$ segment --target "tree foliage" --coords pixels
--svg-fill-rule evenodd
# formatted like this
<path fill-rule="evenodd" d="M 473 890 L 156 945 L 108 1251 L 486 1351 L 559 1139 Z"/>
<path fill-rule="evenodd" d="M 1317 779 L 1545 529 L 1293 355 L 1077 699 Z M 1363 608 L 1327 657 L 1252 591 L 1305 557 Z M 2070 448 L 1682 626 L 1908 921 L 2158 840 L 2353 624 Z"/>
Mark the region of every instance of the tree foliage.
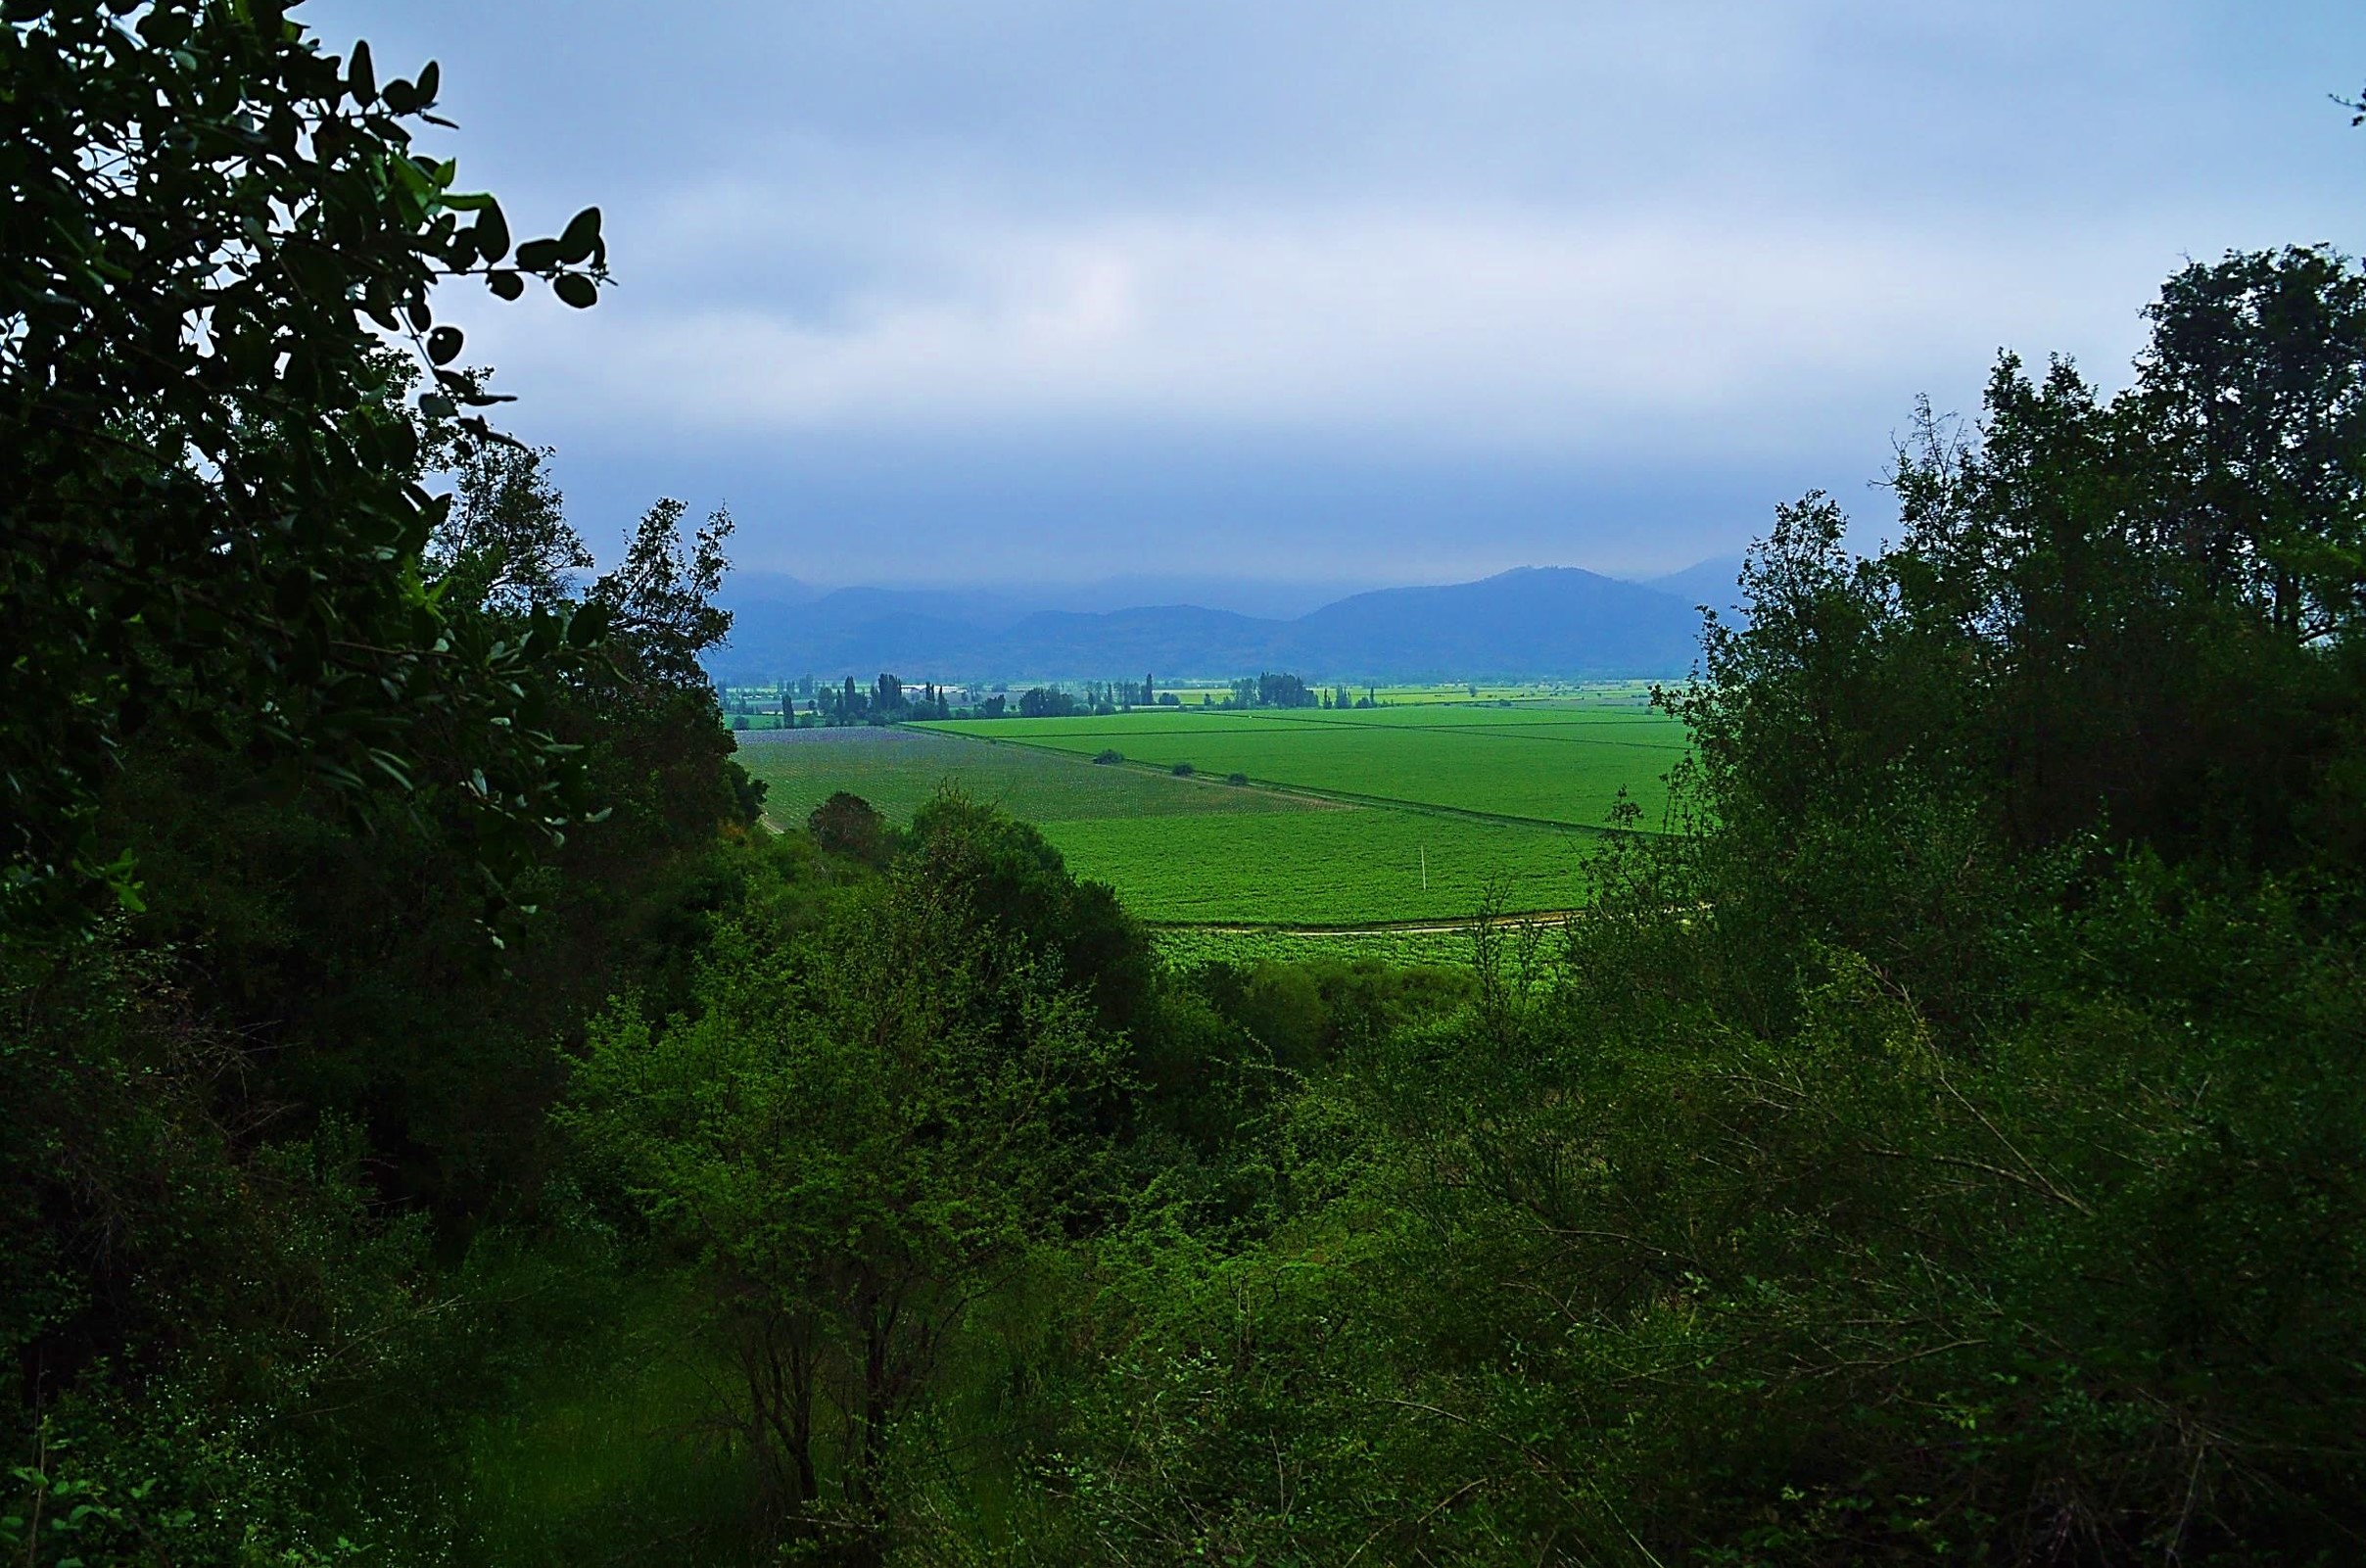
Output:
<path fill-rule="evenodd" d="M 426 572 L 447 600 L 517 617 L 553 609 L 578 596 L 576 577 L 595 564 L 593 557 L 565 516 L 563 499 L 545 467 L 555 452 L 503 442 L 473 443 L 454 452 L 456 491 L 443 523 L 431 534 L 426 551 Z"/>
<path fill-rule="evenodd" d="M 1046 1557 L 1638 1562 L 2340 1560 L 2364 1529 L 2366 1384 L 2347 1353 L 2366 1287 L 2366 1083 L 2357 1072 L 2359 637 L 2355 560 L 2359 273 L 2341 257 L 2305 250 L 2197 263 L 2168 282 L 2135 387 L 2106 399 L 2063 364 L 2035 379 L 2006 358 L 1974 431 L 1922 417 L 1896 470 L 1905 538 L 1861 556 L 1828 497 L 1782 508 L 1744 575 L 1749 622 L 1712 629 L 1700 681 L 1667 696 L 1697 736 L 1666 836 L 1607 840 L 1595 864 L 1596 907 L 1542 967 L 1488 941 L 1478 1003 L 1452 1020 L 1371 1034 L 1239 1132 L 1275 1172 L 1258 1228 L 1211 1223 L 1124 1255 L 1093 1325 L 1102 1346 L 1042 1483 Z"/>
<path fill-rule="evenodd" d="M 457 421 L 472 444 L 491 434 L 465 407 L 498 401 L 452 366 L 463 341 L 429 303 L 438 283 L 472 275 L 505 299 L 539 276 L 570 304 L 592 304 L 606 261 L 597 210 L 587 209 L 557 237 L 515 246 L 497 202 L 456 189 L 454 166 L 413 153 L 410 126 L 434 116 L 438 68 L 381 80 L 366 46 L 327 55 L 276 0 L 238 5 L 167 0 L 136 9 L 71 0 L 10 8 L 0 47 L 0 169 L 13 204 L 0 248 L 0 434 L 13 473 L 0 520 L 0 694 L 11 716 L 0 757 L 10 824 L 5 890 L 12 916 L 75 901 L 103 875 L 129 893 L 129 868 L 102 864 L 88 828 L 110 760 L 161 712 L 212 724 L 225 707 L 245 718 L 241 740 L 294 758 L 345 790 L 408 789 L 458 751 L 475 806 L 511 837 L 548 833 L 576 813 L 543 702 L 544 666 L 593 629 L 547 612 L 509 632 L 453 612 L 425 584 L 418 563 L 445 506 L 418 483 L 428 429 Z M 412 346 L 433 383 L 409 411 L 390 338 Z"/>
<path fill-rule="evenodd" d="M 875 1543 L 887 1526 L 882 1477 L 898 1428 L 933 1391 L 950 1336 L 1042 1244 L 1089 1215 L 1109 1154 L 1103 1104 L 1118 1084 L 1119 1045 L 1095 1023 L 1088 998 L 1061 985 L 1058 966 L 976 902 L 974 818 L 927 822 L 883 879 L 861 886 L 811 931 L 760 915 L 725 926 L 702 961 L 692 1012 L 659 1022 L 629 1002 L 592 1028 L 564 1118 L 597 1165 L 706 1271 L 718 1329 L 738 1375 L 732 1425 L 758 1455 L 777 1527 Z"/>
<path fill-rule="evenodd" d="M 681 587 L 711 593 L 722 557 L 644 528 L 638 574 L 592 611 L 571 580 L 588 560 L 536 453 L 502 443 L 474 412 L 499 401 L 457 364 L 461 335 L 430 313 L 435 286 L 471 275 L 512 300 L 538 277 L 573 306 L 592 304 L 606 261 L 596 211 L 513 249 L 501 210 L 409 144 L 435 103 L 437 70 L 381 81 L 365 45 L 331 57 L 277 4 L 10 5 L 0 31 L 0 160 L 13 205 L 0 233 L 0 413 L 13 480 L 0 503 L 0 782 L 7 866 L 0 874 L 0 1094 L 14 1109 L 0 1154 L 1 1333 L 15 1376 L 0 1541 L 23 1561 L 347 1561 L 358 1552 L 441 1559 L 467 1526 L 428 1497 L 450 1486 L 466 1414 L 504 1381 L 480 1355 L 503 1315 L 448 1263 L 478 1229 L 544 1211 L 553 1036 L 573 1035 L 614 983 L 669 995 L 712 907 L 730 896 L 756 792 L 733 776 L 711 690 L 681 656 L 725 624 Z M 435 467 L 457 468 L 458 507 L 428 489 Z"/>

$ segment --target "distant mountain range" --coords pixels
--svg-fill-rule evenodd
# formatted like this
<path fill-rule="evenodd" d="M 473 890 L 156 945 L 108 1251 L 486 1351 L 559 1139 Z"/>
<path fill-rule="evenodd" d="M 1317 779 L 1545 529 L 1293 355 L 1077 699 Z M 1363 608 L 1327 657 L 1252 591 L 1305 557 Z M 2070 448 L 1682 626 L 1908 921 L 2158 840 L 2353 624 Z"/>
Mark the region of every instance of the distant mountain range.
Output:
<path fill-rule="evenodd" d="M 1574 568 L 1522 568 L 1472 583 L 1353 593 L 1291 617 L 1179 603 L 1105 609 L 1044 607 L 1047 598 L 998 591 L 846 589 L 826 593 L 778 574 L 744 574 L 733 579 L 725 600 L 736 616 L 730 644 L 709 659 L 710 672 L 725 684 L 897 673 L 908 681 L 1021 681 L 1154 676 L 1178 681 L 1289 670 L 1314 682 L 1622 678 L 1682 675 L 1693 663 L 1701 623 L 1696 604 L 1730 601 L 1738 563 L 1721 560 L 1640 584 Z M 1209 596 L 1261 593 L 1265 603 L 1289 603 L 1290 591 L 1209 583 Z M 1107 602 L 1126 585 L 1103 585 L 1069 602 Z"/>
<path fill-rule="evenodd" d="M 1717 558 L 1699 562 L 1679 572 L 1643 580 L 1643 585 L 1716 611 L 1725 619 L 1734 619 L 1740 600 L 1738 579 L 1743 562 L 1738 558 Z"/>

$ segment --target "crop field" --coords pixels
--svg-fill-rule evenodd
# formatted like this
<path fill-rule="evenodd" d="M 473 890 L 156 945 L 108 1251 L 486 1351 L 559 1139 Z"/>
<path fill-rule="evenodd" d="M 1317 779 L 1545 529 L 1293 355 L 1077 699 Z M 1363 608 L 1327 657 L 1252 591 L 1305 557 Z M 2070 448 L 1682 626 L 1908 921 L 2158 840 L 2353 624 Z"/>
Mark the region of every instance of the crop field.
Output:
<path fill-rule="evenodd" d="M 1130 762 L 1164 769 L 1187 763 L 1202 775 L 1243 774 L 1253 782 L 1356 800 L 1436 807 L 1570 827 L 1605 825 L 1622 786 L 1642 809 L 1641 827 L 1657 827 L 1665 804 L 1663 777 L 1686 751 L 1681 723 L 1630 701 L 1500 706 L 1414 704 L 1359 710 L 1146 710 L 1096 718 L 974 721 L 934 726 L 939 731 L 1086 756 L 1115 749 Z"/>
<path fill-rule="evenodd" d="M 1384 707 L 1470 704 L 1476 702 L 1625 704 L 1646 706 L 1655 682 L 1647 681 L 1471 685 L 1451 684 L 1372 687 L 1353 685 L 1347 688 L 1351 696 L 1360 698 L 1372 693 Z M 1220 704 L 1231 692 L 1224 685 L 1179 684 L 1160 687 L 1161 691 L 1172 691 L 1184 707 L 1200 706 L 1204 695 L 1211 705 Z M 1333 690 L 1331 683 L 1317 683 L 1317 690 Z"/>
<path fill-rule="evenodd" d="M 1131 768 L 1099 765 L 1077 756 L 907 730 L 853 729 L 743 735 L 738 759 L 768 785 L 767 814 L 777 827 L 792 828 L 834 789 L 850 789 L 900 823 L 946 782 L 1036 824 L 1077 873 L 1112 883 L 1135 913 L 1152 922 L 1284 925 L 1349 925 L 1465 919 L 1491 896 L 1509 910 L 1567 909 L 1584 900 L 1581 861 L 1586 835 L 1566 831 L 1380 806 L 1362 806 Z"/>
<path fill-rule="evenodd" d="M 1110 881 L 1142 918 L 1160 923 L 1238 923 L 1267 925 L 1345 925 L 1467 919 L 1491 896 L 1505 909 L 1555 910 L 1577 907 L 1585 898 L 1583 858 L 1589 836 L 1568 832 L 1381 807 L 1349 807 L 1277 813 L 1043 822 L 1040 828 L 1078 873 Z"/>
<path fill-rule="evenodd" d="M 767 816 L 790 829 L 833 790 L 850 789 L 900 822 L 948 782 L 1037 825 L 1078 874 L 1111 882 L 1136 914 L 1162 927 L 1166 950 L 1246 955 L 1292 949 L 1386 955 L 1399 962 L 1468 962 L 1469 935 L 1454 927 L 1486 904 L 1508 913 L 1565 911 L 1585 903 L 1585 851 L 1622 784 L 1655 817 L 1666 771 L 1684 753 L 1681 727 L 1639 706 L 1640 693 L 1617 690 L 1580 701 L 1396 705 L 1365 710 L 1143 711 L 1107 717 L 741 734 L 740 761 L 769 784 Z M 1393 926 L 1414 929 L 1336 931 L 1303 928 Z M 1113 750 L 1127 760 L 1114 765 L 1092 760 Z"/>
<path fill-rule="evenodd" d="M 899 824 L 946 783 L 1032 822 L 1307 811 L 1324 807 L 1268 791 L 1239 789 L 1212 780 L 1181 780 L 1134 769 L 1096 766 L 1088 760 L 1024 747 L 994 745 L 916 728 L 857 728 L 750 732 L 738 736 L 737 761 L 768 784 L 766 814 L 780 828 L 800 827 L 812 809 L 840 788 L 861 796 Z"/>
<path fill-rule="evenodd" d="M 1378 700 L 1386 706 L 1463 704 L 1478 701 L 1538 702 L 1602 704 L 1617 703 L 1646 706 L 1654 683 L 1645 680 L 1569 685 L 1557 683 L 1538 685 L 1450 685 L 1377 688 Z M 1366 689 L 1349 688 L 1351 693 L 1361 695 Z"/>

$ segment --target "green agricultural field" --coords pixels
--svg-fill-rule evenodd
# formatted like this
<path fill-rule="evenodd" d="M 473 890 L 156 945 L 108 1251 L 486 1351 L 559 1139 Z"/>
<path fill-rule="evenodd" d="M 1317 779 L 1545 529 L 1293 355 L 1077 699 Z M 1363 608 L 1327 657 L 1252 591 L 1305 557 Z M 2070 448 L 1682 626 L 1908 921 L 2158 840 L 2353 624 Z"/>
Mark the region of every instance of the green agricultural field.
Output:
<path fill-rule="evenodd" d="M 1475 701 L 1622 703 L 1647 705 L 1654 683 L 1642 681 L 1501 686 L 1438 685 L 1411 687 L 1382 687 L 1377 689 L 1378 700 L 1385 706 L 1465 704 Z M 1350 687 L 1350 694 L 1362 695 L 1371 689 Z"/>
<path fill-rule="evenodd" d="M 766 815 L 781 829 L 801 827 L 813 808 L 839 788 L 860 795 L 900 823 L 947 782 L 1032 822 L 1320 810 L 1325 806 L 1262 790 L 1242 790 L 1211 780 L 1178 779 L 1131 768 L 1099 766 L 1076 757 L 1016 746 L 996 745 L 915 728 L 855 728 L 741 733 L 736 760 L 767 784 Z"/>
<path fill-rule="evenodd" d="M 1161 769 L 1188 762 L 1202 775 L 1243 774 L 1256 783 L 1366 801 L 1450 809 L 1574 827 L 1603 826 L 1623 786 L 1643 810 L 1642 827 L 1658 826 L 1665 802 L 1664 775 L 1686 753 L 1681 722 L 1627 702 L 1597 701 L 1509 706 L 1411 704 L 1363 710 L 1141 710 L 1108 717 L 954 723 L 934 729 L 1089 757 L 1112 748 L 1134 763 Z"/>
<path fill-rule="evenodd" d="M 1144 920 L 1168 924 L 1338 925 L 1468 919 L 1492 895 L 1505 910 L 1565 910 L 1585 902 L 1584 855 L 1591 835 L 1559 830 L 1380 807 L 1348 807 L 1296 812 L 1042 822 L 1040 828 L 1077 873 L 1110 882 Z"/>
<path fill-rule="evenodd" d="M 947 782 L 1036 824 L 1078 873 L 1112 883 L 1140 917 L 1155 922 L 1286 926 L 1462 920 L 1491 894 L 1507 909 L 1567 909 L 1584 901 L 1580 860 L 1588 835 L 1551 828 L 1314 798 L 1125 766 L 1103 766 L 1078 756 L 917 731 L 857 729 L 743 735 L 738 760 L 768 784 L 767 815 L 779 828 L 793 828 L 831 791 L 850 789 L 900 822 Z"/>
<path fill-rule="evenodd" d="M 1463 704 L 1483 702 L 1623 704 L 1645 707 L 1656 683 L 1645 681 L 1576 683 L 1537 683 L 1517 685 L 1487 685 L 1442 684 L 1422 686 L 1347 686 L 1349 695 L 1359 699 L 1373 693 L 1384 707 Z M 1230 687 L 1179 686 L 1160 688 L 1174 692 L 1184 706 L 1197 706 L 1205 693 L 1213 705 L 1220 703 L 1230 694 Z M 1311 688 L 1321 693 L 1333 690 L 1338 683 L 1316 682 Z"/>
<path fill-rule="evenodd" d="M 792 828 L 833 790 L 852 790 L 899 822 L 948 782 L 1037 825 L 1079 874 L 1111 882 L 1137 915 L 1163 926 L 1258 927 L 1259 940 L 1291 927 L 1462 923 L 1491 901 L 1504 911 L 1561 911 L 1585 902 L 1585 850 L 1624 785 L 1655 822 L 1667 771 L 1685 753 L 1681 726 L 1639 706 L 1637 692 L 1593 690 L 1581 700 L 1399 704 L 1368 710 L 1144 710 L 1103 718 L 957 722 L 909 728 L 743 733 L 739 760 L 770 786 L 766 812 L 778 827 Z M 1455 929 L 1340 937 L 1393 952 L 1464 953 L 1469 939 Z M 1207 940 L 1238 947 L 1242 933 L 1209 931 Z M 1115 751 L 1122 763 L 1091 760 Z"/>

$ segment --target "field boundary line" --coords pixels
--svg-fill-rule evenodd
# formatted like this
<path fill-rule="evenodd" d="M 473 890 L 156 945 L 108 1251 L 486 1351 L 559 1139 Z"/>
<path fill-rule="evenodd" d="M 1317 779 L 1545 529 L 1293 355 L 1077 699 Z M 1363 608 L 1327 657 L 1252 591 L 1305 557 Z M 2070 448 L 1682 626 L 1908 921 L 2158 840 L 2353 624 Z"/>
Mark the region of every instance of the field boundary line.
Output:
<path fill-rule="evenodd" d="M 1623 830 L 1604 825 L 1591 825 L 1480 810 L 1420 801 L 1253 779 L 1245 785 L 1229 784 L 1208 774 L 1173 775 L 1171 767 L 1128 760 L 1117 765 L 1136 771 L 1224 789 L 1251 788 L 1281 795 L 1463 819 L 1495 824 L 1608 837 L 1629 832 L 1649 833 L 1650 830 Z M 986 745 L 1008 746 L 1064 758 L 1084 766 L 1106 767 L 1072 748 L 1008 736 L 959 736 L 961 739 Z M 949 735 L 955 732 L 930 728 L 928 734 Z"/>
<path fill-rule="evenodd" d="M 1324 719 L 1299 716 L 1302 710 L 1248 710 L 1259 723 L 1292 725 L 1317 732 L 1326 729 L 1345 729 L 1391 735 L 1445 731 L 1506 740 L 1577 744 L 1614 745 L 1635 749 L 1690 751 L 1690 743 L 1597 738 L 1591 736 L 1534 734 L 1529 732 L 1564 727 L 1545 725 L 1495 725 L 1461 723 L 1410 726 L 1360 719 Z M 1647 717 L 1596 721 L 1601 725 L 1657 722 Z"/>

